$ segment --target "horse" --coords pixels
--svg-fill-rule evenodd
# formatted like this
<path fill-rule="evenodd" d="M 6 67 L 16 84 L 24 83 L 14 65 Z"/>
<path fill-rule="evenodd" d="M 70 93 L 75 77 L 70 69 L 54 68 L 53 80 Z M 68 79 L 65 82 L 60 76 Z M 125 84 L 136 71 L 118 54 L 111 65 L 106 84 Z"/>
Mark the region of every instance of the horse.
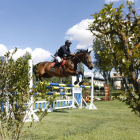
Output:
<path fill-rule="evenodd" d="M 80 50 L 76 50 L 75 56 L 70 56 L 66 57 L 65 63 L 62 65 L 56 68 L 54 72 L 52 72 L 50 71 L 52 67 L 52 63 L 54 63 L 55 62 L 44 61 L 46 62 L 41 62 L 33 66 L 33 73 L 34 73 L 36 77 L 36 81 L 38 81 L 38 77 L 40 81 L 42 81 L 41 78 L 42 77 L 46 78 L 50 78 L 54 76 L 55 77 L 59 77 L 63 78 L 61 77 L 75 76 L 77 77 L 75 82 L 73 83 L 76 84 L 79 82 L 79 76 L 77 75 L 81 74 L 82 75 L 82 79 L 80 83 L 78 84 L 81 85 L 82 85 L 84 81 L 84 76 L 83 72 L 77 71 L 77 64 L 81 62 L 87 66 L 88 68 L 88 69 L 92 70 L 93 68 L 93 64 L 91 60 L 91 56 L 90 55 L 91 51 L 88 51 L 88 48 L 87 50 L 79 49 Z"/>

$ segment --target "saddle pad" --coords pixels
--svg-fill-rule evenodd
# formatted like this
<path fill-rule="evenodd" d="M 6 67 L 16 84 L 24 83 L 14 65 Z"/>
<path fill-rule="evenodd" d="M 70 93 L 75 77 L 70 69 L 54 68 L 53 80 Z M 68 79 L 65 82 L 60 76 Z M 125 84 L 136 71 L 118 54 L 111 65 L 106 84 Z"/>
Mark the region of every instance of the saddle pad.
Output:
<path fill-rule="evenodd" d="M 66 62 L 66 60 L 63 60 L 62 64 L 61 62 L 61 68 Z"/>
<path fill-rule="evenodd" d="M 59 67 L 61 67 L 65 64 L 66 60 L 63 60 L 63 61 Z M 56 62 L 53 62 L 51 65 L 52 68 L 54 66 Z"/>
<path fill-rule="evenodd" d="M 51 62 L 51 67 L 53 67 L 55 63 L 54 61 L 52 64 Z"/>

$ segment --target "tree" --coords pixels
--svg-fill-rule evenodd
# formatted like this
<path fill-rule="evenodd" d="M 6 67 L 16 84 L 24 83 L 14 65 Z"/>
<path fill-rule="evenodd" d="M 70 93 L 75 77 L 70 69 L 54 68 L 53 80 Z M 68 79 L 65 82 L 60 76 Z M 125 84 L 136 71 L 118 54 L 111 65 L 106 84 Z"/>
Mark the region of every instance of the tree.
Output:
<path fill-rule="evenodd" d="M 102 60 L 99 54 L 97 53 L 102 52 L 103 52 L 107 50 L 105 45 L 102 41 L 97 38 L 96 38 L 94 42 L 93 43 L 94 57 L 94 63 L 93 61 L 94 67 L 94 72 L 98 72 L 97 71 L 103 76 L 105 80 L 105 84 L 107 85 L 111 82 L 110 73 L 112 68 L 113 68 L 112 66 L 106 67 L 107 66 L 103 64 L 105 63 L 103 58 Z"/>
<path fill-rule="evenodd" d="M 102 52 L 103 52 L 107 50 L 106 48 L 107 48 L 105 44 L 102 42 L 104 41 L 102 41 L 97 38 L 96 38 L 94 42 L 93 42 L 94 58 L 94 63 L 93 61 L 94 66 L 94 70 L 95 74 L 97 72 L 102 73 L 100 74 L 104 77 L 105 81 L 105 84 L 108 85 L 109 85 L 110 92 L 110 94 L 113 89 L 113 83 L 111 77 L 110 79 L 110 74 L 113 67 L 112 66 L 106 67 L 106 65 L 104 65 L 104 64 L 106 60 L 104 62 L 104 59 L 101 59 L 100 55 L 97 53 Z"/>
<path fill-rule="evenodd" d="M 32 96 L 37 92 L 42 92 L 42 97 L 47 101 L 53 101 L 52 98 L 48 99 L 46 95 L 46 84 L 44 83 L 39 83 L 36 88 L 30 87 L 29 88 L 31 78 L 32 76 L 30 72 L 30 67 L 28 62 L 31 58 L 31 57 L 28 53 L 22 57 L 18 58 L 15 62 L 13 59 L 13 55 L 16 53 L 17 49 L 15 49 L 12 54 L 8 51 L 4 56 L 4 60 L 0 58 L 0 138 L 1 140 L 10 139 L 14 139 L 18 140 L 20 138 L 22 129 L 24 125 L 24 119 L 27 113 L 27 108 L 29 112 L 30 111 L 31 111 L 30 105 L 33 105 L 28 103 Z M 48 113 L 40 111 L 37 112 L 40 113 L 40 119 L 41 119 Z M 32 121 L 29 125 L 29 129 L 32 125 Z M 5 105 L 8 107 L 6 110 Z M 26 105 L 26 104 L 28 104 L 28 109 Z M 31 116 L 33 122 L 33 116 Z M 36 98 L 35 101 L 37 100 Z"/>
<path fill-rule="evenodd" d="M 94 19 L 93 23 L 89 25 L 89 29 L 93 34 L 94 35 L 106 44 L 106 48 L 107 49 L 102 52 L 98 52 L 98 53 L 103 61 L 104 59 L 104 67 L 106 64 L 106 68 L 109 69 L 113 67 L 123 78 L 123 84 L 124 82 L 126 88 L 130 91 L 130 89 L 126 82 L 126 78 L 128 78 L 131 82 L 133 85 L 135 94 L 132 100 L 131 96 L 129 102 L 130 103 L 132 108 L 136 111 L 140 112 L 140 90 L 138 81 L 138 77 L 140 70 L 140 57 L 139 53 L 140 49 L 140 17 L 138 16 L 137 15 L 136 10 L 132 8 L 133 4 L 135 4 L 130 1 L 125 2 L 128 6 L 128 14 L 124 14 L 123 10 L 124 6 L 124 5 L 121 4 L 118 8 L 114 8 L 112 7 L 113 3 L 109 4 L 110 5 L 105 4 L 103 8 L 99 13 L 95 13 L 94 15 Z M 128 93 L 132 93 L 132 90 L 131 92 Z"/>

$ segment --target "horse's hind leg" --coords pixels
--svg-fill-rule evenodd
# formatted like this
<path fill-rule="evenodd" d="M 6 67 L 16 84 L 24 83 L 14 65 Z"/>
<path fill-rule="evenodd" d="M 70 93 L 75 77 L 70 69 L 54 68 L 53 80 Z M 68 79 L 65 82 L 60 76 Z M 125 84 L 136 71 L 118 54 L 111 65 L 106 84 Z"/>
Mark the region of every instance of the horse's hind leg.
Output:
<path fill-rule="evenodd" d="M 41 77 L 37 77 L 36 75 L 36 82 L 41 81 L 42 83 L 42 81 Z"/>
<path fill-rule="evenodd" d="M 36 83 L 38 81 L 38 77 L 36 75 Z"/>
<path fill-rule="evenodd" d="M 41 76 L 40 78 L 39 76 L 39 80 L 42 82 Z"/>

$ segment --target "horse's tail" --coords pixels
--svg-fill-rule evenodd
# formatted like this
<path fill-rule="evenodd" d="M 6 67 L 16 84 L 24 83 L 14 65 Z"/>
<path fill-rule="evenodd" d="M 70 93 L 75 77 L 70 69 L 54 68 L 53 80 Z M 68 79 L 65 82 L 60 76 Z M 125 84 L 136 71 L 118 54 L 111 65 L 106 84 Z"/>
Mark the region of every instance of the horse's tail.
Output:
<path fill-rule="evenodd" d="M 35 74 L 36 80 L 37 82 L 38 80 L 38 78 L 41 79 L 37 76 L 37 68 L 40 63 L 39 63 L 33 66 L 33 73 Z"/>
<path fill-rule="evenodd" d="M 33 68 L 33 72 L 36 76 L 37 65 L 34 65 Z"/>
<path fill-rule="evenodd" d="M 37 72 L 37 68 L 40 63 L 39 63 L 33 66 L 33 72 L 36 76 Z"/>

